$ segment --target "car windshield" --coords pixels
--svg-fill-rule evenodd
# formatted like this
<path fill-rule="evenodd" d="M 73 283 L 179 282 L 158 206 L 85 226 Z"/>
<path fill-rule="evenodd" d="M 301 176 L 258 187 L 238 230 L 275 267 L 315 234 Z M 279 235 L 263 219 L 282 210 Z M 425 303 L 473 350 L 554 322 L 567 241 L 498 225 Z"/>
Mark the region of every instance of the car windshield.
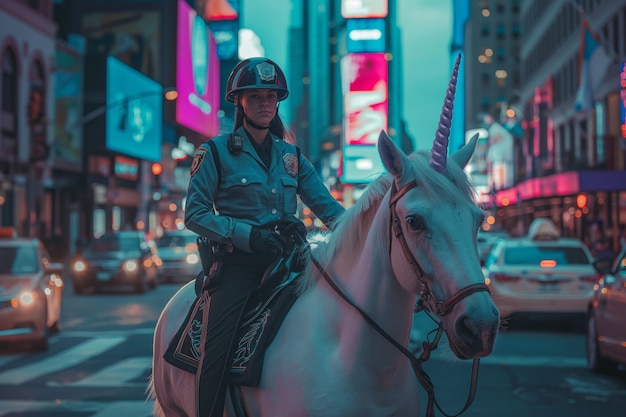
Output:
<path fill-rule="evenodd" d="M 523 247 L 514 247 L 506 248 L 504 255 L 504 262 L 508 265 L 538 265 L 545 260 L 551 260 L 555 261 L 557 265 L 589 265 L 590 261 L 583 249 L 579 247 L 563 246 L 527 246 Z"/>
<path fill-rule="evenodd" d="M 105 235 L 100 238 L 93 241 L 90 248 L 92 252 L 105 252 L 120 251 L 124 252 L 131 251 L 137 251 L 140 247 L 140 241 L 138 236 L 127 236 L 109 235 Z"/>
<path fill-rule="evenodd" d="M 24 246 L 25 247 L 6 247 L 0 248 L 0 274 L 14 274 L 18 275 L 23 274 L 32 274 L 39 271 L 39 263 L 36 248 Z"/>
<path fill-rule="evenodd" d="M 188 244 L 196 244 L 196 236 L 191 234 L 187 235 L 173 235 L 164 234 L 157 242 L 157 247 L 184 247 Z"/>

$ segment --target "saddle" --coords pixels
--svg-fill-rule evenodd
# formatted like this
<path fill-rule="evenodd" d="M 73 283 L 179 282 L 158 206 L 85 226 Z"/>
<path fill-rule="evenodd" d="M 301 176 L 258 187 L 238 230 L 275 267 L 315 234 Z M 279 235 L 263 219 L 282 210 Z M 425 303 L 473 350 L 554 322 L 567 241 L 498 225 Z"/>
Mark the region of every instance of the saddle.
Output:
<path fill-rule="evenodd" d="M 229 381 L 234 384 L 255 387 L 259 384 L 262 370 L 265 350 L 271 344 L 287 313 L 297 298 L 295 285 L 300 274 L 297 268 L 293 268 L 302 254 L 295 250 L 284 257 L 281 257 L 265 275 L 261 285 L 251 293 L 246 302 L 241 322 L 235 340 Z M 203 327 L 203 307 L 207 298 L 198 295 L 181 326 L 172 340 L 163 357 L 167 362 L 185 371 L 195 374 L 199 365 L 201 332 Z"/>

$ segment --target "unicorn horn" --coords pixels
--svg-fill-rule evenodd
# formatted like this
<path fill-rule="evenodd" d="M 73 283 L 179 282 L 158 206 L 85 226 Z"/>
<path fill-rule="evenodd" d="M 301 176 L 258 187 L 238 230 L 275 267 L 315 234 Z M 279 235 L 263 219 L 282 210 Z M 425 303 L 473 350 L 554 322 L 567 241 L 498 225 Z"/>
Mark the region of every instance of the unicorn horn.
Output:
<path fill-rule="evenodd" d="M 446 94 L 438 128 L 436 134 L 431 153 L 430 165 L 437 171 L 443 174 L 446 174 L 446 164 L 448 148 L 448 140 L 450 132 L 453 108 L 454 97 L 455 95 L 458 72 L 461 58 L 461 52 L 457 57 L 449 83 Z"/>

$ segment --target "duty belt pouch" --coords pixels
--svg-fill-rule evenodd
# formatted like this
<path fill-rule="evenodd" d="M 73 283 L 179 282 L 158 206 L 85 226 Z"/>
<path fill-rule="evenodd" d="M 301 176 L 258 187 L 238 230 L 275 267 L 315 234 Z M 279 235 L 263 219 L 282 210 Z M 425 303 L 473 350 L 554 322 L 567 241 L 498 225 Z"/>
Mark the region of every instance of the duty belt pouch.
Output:
<path fill-rule="evenodd" d="M 207 290 L 210 296 L 221 281 L 221 270 L 224 251 L 227 250 L 227 245 L 217 244 L 213 243 L 202 237 L 198 237 L 197 241 L 203 272 L 203 281 L 202 290 Z"/>

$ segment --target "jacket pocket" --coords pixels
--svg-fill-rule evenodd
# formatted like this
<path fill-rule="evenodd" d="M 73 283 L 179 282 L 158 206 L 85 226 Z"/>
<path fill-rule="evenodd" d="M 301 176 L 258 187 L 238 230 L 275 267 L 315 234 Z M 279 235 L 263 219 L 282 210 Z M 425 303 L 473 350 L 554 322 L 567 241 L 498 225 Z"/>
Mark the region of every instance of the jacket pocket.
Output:
<path fill-rule="evenodd" d="M 297 191 L 298 183 L 296 178 L 289 176 L 282 176 L 280 177 L 283 188 L 283 194 L 284 198 L 283 205 L 285 214 L 286 213 L 292 214 L 296 212 L 297 208 Z"/>
<path fill-rule="evenodd" d="M 226 215 L 232 215 L 237 214 L 237 217 L 248 218 L 256 218 L 260 210 L 262 202 L 266 200 L 265 191 L 261 177 L 258 174 L 247 172 L 237 173 L 222 178 L 222 183 L 220 189 L 218 210 Z"/>

